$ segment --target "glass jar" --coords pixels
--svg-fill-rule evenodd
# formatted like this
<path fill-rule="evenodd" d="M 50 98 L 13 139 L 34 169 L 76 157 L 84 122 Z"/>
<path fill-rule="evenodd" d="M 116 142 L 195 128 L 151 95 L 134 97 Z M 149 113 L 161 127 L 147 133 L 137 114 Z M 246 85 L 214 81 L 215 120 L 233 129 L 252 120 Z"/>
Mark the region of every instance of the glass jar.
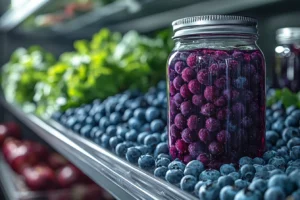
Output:
<path fill-rule="evenodd" d="M 277 30 L 276 34 L 276 38 L 278 45 L 275 49 L 275 68 L 273 76 L 273 85 L 276 89 L 277 87 L 281 88 L 288 87 L 291 91 L 296 92 L 300 91 L 300 28 L 282 28 Z"/>
<path fill-rule="evenodd" d="M 175 47 L 169 57 L 167 69 L 168 89 L 168 120 L 169 148 L 171 156 L 179 159 L 186 163 L 196 158 L 209 168 L 216 168 L 225 163 L 237 162 L 240 157 L 245 156 L 255 157 L 262 156 L 265 148 L 265 62 L 263 54 L 257 45 L 257 21 L 251 18 L 236 16 L 211 15 L 207 16 L 191 17 L 178 20 L 173 23 Z"/>

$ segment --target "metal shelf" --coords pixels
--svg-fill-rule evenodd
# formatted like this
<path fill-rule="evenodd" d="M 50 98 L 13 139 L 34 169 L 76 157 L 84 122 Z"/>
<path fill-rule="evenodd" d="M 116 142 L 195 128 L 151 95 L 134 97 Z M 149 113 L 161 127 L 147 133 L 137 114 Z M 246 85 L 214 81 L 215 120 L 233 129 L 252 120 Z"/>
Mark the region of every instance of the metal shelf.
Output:
<path fill-rule="evenodd" d="M 136 30 L 140 32 L 147 32 L 154 31 L 161 28 L 170 27 L 172 21 L 183 17 L 210 14 L 227 14 L 234 13 L 249 9 L 257 8 L 263 6 L 273 5 L 274 3 L 283 2 L 283 0 L 222 0 L 220 3 L 220 0 L 167 0 L 163 1 L 159 0 L 119 0 L 109 4 L 95 8 L 89 12 L 85 13 L 74 18 L 63 22 L 48 28 L 38 29 L 40 28 L 32 28 L 32 30 L 26 30 L 21 26 L 16 30 L 20 33 L 32 34 L 39 32 L 46 37 L 54 35 L 62 35 L 71 39 L 84 38 L 89 37 L 103 27 L 107 27 L 115 31 L 126 32 L 130 30 Z M 50 0 L 39 0 L 37 4 L 34 0 L 32 0 L 20 9 L 9 11 L 0 18 L 0 30 L 10 30 L 18 25 L 22 22 L 29 16 L 37 12 L 48 2 L 50 7 L 56 5 Z"/>
<path fill-rule="evenodd" d="M 10 9 L 5 13 L 3 15 L 0 19 L 0 30 L 3 31 L 8 31 L 14 28 L 20 24 L 32 14 L 34 13 L 51 1 L 49 0 L 31 0 L 27 3 L 21 6 L 16 9 Z"/>
<path fill-rule="evenodd" d="M 177 187 L 155 177 L 151 174 L 142 170 L 136 166 L 132 165 L 126 161 L 118 157 L 114 154 L 102 148 L 91 141 L 81 137 L 52 120 L 44 120 L 32 114 L 25 113 L 16 106 L 9 103 L 1 95 L 0 99 L 0 103 L 7 111 L 11 113 L 46 142 L 63 155 L 79 168 L 99 185 L 108 191 L 118 199 L 126 199 L 130 200 L 135 199 L 157 199 L 161 200 L 165 199 L 180 200 L 196 200 L 197 198 L 183 191 Z"/>

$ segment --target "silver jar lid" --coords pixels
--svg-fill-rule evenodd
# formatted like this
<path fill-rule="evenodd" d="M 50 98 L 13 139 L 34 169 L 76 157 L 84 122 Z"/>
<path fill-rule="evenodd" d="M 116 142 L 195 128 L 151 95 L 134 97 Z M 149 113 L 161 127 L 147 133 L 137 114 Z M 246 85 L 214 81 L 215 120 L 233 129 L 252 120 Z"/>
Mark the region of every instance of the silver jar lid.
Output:
<path fill-rule="evenodd" d="M 183 18 L 172 22 L 174 34 L 173 38 L 190 35 L 205 34 L 239 34 L 256 35 L 258 34 L 257 25 L 257 20 L 253 18 L 241 16 L 223 15 L 206 15 L 202 16 L 198 16 Z"/>
<path fill-rule="evenodd" d="M 283 44 L 289 44 L 295 42 L 300 42 L 300 27 L 288 27 L 284 28 L 281 28 L 276 31 L 276 39 L 278 43 Z"/>

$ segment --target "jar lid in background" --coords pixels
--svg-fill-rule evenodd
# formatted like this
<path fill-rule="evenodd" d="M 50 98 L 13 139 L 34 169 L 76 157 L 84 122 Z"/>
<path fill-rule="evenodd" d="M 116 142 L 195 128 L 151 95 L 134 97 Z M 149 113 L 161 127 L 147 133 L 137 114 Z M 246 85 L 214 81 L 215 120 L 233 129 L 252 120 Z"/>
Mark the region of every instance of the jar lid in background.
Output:
<path fill-rule="evenodd" d="M 184 18 L 177 20 L 172 23 L 174 34 L 173 38 L 190 35 L 205 34 L 237 34 L 258 35 L 257 20 L 253 18 L 241 16 L 223 15 L 205 15 L 203 16 L 197 16 Z"/>
<path fill-rule="evenodd" d="M 279 44 L 290 44 L 296 42 L 300 42 L 300 27 L 284 27 L 286 28 L 281 28 L 276 31 L 276 39 Z"/>

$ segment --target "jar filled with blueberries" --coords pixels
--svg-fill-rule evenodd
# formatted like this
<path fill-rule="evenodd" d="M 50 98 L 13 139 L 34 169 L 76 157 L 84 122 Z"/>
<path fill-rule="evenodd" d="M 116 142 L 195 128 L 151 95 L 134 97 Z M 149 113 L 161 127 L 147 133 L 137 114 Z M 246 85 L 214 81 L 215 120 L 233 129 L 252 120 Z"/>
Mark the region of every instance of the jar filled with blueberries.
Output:
<path fill-rule="evenodd" d="M 290 89 L 291 91 L 296 92 L 300 91 L 300 28 L 292 27 L 294 28 L 282 28 L 277 30 L 276 34 L 277 46 L 275 49 L 275 68 L 273 76 L 273 86 L 276 87 L 283 88 L 285 87 Z"/>
<path fill-rule="evenodd" d="M 265 149 L 265 62 L 264 57 L 256 42 L 258 38 L 257 20 L 248 17 L 219 15 L 190 17 L 177 20 L 172 23 L 174 34 L 175 46 L 168 60 L 167 68 L 168 90 L 168 118 L 169 150 L 172 157 L 177 158 L 185 162 L 195 159 L 200 161 L 209 168 L 216 168 L 225 163 L 234 163 L 244 156 L 256 157 L 262 155 Z"/>

